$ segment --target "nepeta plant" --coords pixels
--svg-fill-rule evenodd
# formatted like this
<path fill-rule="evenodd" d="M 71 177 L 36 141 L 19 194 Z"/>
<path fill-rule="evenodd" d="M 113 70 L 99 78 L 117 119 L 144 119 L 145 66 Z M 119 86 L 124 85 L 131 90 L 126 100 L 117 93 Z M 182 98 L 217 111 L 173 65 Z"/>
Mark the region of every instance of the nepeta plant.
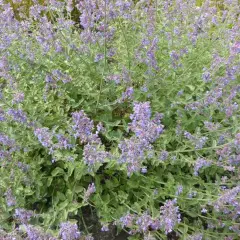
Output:
<path fill-rule="evenodd" d="M 4 239 L 58 239 L 69 240 L 94 238 L 80 221 L 87 206 L 96 212 L 103 232 L 108 231 L 113 225 L 128 232 L 131 239 L 238 239 L 240 232 L 240 187 L 239 182 L 240 148 L 239 108 L 240 100 L 240 32 L 239 3 L 235 0 L 218 2 L 207 0 L 200 4 L 195 1 L 169 0 L 160 1 L 100 0 L 62 1 L 50 0 L 43 3 L 34 0 L 27 13 L 19 1 L 8 3 L 0 0 L 0 173 L 1 209 L 0 213 L 1 227 L 0 235 Z M 81 16 L 73 21 L 76 12 Z"/>

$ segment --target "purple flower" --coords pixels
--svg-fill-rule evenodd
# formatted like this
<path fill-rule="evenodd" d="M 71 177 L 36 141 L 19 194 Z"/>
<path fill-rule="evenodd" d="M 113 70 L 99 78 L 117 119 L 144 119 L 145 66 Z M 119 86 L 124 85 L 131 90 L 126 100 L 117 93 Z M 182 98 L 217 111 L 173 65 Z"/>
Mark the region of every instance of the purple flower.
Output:
<path fill-rule="evenodd" d="M 54 146 L 54 148 L 63 149 L 69 149 L 73 147 L 73 145 L 69 143 L 69 139 L 63 135 L 61 134 L 57 134 L 58 144 L 57 142 Z"/>
<path fill-rule="evenodd" d="M 163 127 L 160 123 L 156 123 L 150 119 L 151 115 L 151 111 L 150 104 L 149 102 L 141 103 L 136 103 L 135 101 L 134 106 L 134 112 L 130 117 L 132 121 L 130 125 L 130 129 L 135 133 L 137 138 L 141 139 L 141 141 L 145 141 L 151 143 L 155 141 L 160 135 L 163 131 Z"/>
<path fill-rule="evenodd" d="M 91 195 L 95 192 L 96 192 L 95 184 L 93 183 L 89 184 L 89 185 L 86 192 L 85 191 L 84 197 L 84 201 L 87 201 Z"/>
<path fill-rule="evenodd" d="M 68 13 L 71 13 L 74 8 L 73 3 L 73 1 L 71 0 L 67 0 L 67 4 L 66 9 Z"/>
<path fill-rule="evenodd" d="M 192 134 L 186 131 L 184 133 L 184 137 L 189 140 L 193 140 L 194 138 Z"/>
<path fill-rule="evenodd" d="M 16 208 L 18 209 L 15 209 L 15 215 L 14 215 L 21 223 L 26 224 L 34 215 L 33 211 L 20 208 Z"/>
<path fill-rule="evenodd" d="M 119 147 L 121 151 L 121 154 L 119 159 L 119 163 L 126 163 L 127 165 L 128 175 L 130 175 L 134 172 L 141 170 L 141 164 L 144 159 L 147 158 L 147 154 L 145 155 L 146 151 L 152 149 L 151 143 L 155 141 L 163 131 L 163 125 L 161 125 L 160 117 L 158 116 L 152 120 L 150 119 L 151 115 L 150 102 L 146 102 L 144 103 L 134 103 L 134 113 L 130 117 L 132 121 L 130 124 L 130 129 L 136 134 L 129 139 L 125 139 L 119 143 Z"/>
<path fill-rule="evenodd" d="M 197 195 L 197 191 L 191 191 L 188 193 L 188 197 L 191 198 L 195 197 Z"/>
<path fill-rule="evenodd" d="M 147 167 L 142 167 L 141 169 L 141 173 L 145 174 L 146 172 L 147 174 Z"/>
<path fill-rule="evenodd" d="M 12 147 L 16 144 L 15 141 L 16 140 L 11 139 L 6 135 L 0 133 L 0 143 L 5 146 Z"/>
<path fill-rule="evenodd" d="M 134 172 L 136 172 L 140 170 L 141 168 L 141 163 L 142 161 L 145 157 L 145 150 L 146 150 L 148 146 L 143 142 L 139 141 L 139 139 L 135 137 L 131 137 L 130 139 L 125 139 L 124 141 L 120 142 L 119 147 L 121 151 L 121 154 L 119 159 L 119 163 L 127 163 L 128 175 L 130 175 Z"/>
<path fill-rule="evenodd" d="M 104 54 L 97 54 L 95 57 L 94 62 L 98 62 L 103 59 L 104 59 Z"/>
<path fill-rule="evenodd" d="M 5 159 L 10 160 L 12 159 L 11 155 L 9 151 L 0 150 L 0 159 L 3 160 L 7 160 Z"/>
<path fill-rule="evenodd" d="M 216 124 L 211 122 L 205 121 L 204 120 L 204 124 L 206 128 L 210 131 L 214 131 L 218 129 L 220 126 L 219 122 L 218 124 L 217 122 Z"/>
<path fill-rule="evenodd" d="M 150 226 L 152 230 L 159 230 L 161 227 L 161 221 L 158 219 L 154 219 L 156 220 L 152 220 L 152 222 Z"/>
<path fill-rule="evenodd" d="M 194 136 L 190 133 L 186 131 L 184 133 L 184 137 L 191 141 L 192 141 L 193 144 L 195 144 L 195 149 L 202 149 L 203 147 L 206 143 L 208 139 L 207 137 L 203 137 L 197 138 L 199 137 Z"/>
<path fill-rule="evenodd" d="M 14 195 L 13 194 L 11 189 L 8 189 L 5 194 L 6 200 L 8 207 L 10 207 L 16 205 L 16 199 Z"/>
<path fill-rule="evenodd" d="M 177 96 L 179 96 L 183 95 L 184 91 L 185 90 L 180 90 L 179 92 L 178 90 Z"/>
<path fill-rule="evenodd" d="M 13 118 L 13 120 L 15 120 L 17 122 L 22 123 L 26 123 L 27 121 L 27 117 L 25 113 L 20 109 L 14 110 L 16 109 L 9 109 L 7 112 L 7 114 Z"/>
<path fill-rule="evenodd" d="M 81 111 L 72 113 L 72 117 L 74 124 L 72 127 L 75 132 L 74 137 L 77 138 L 79 137 L 82 143 L 93 142 L 100 142 L 100 139 L 92 133 L 93 129 L 94 129 L 94 125 L 92 120 L 90 120 L 84 112 L 82 109 Z"/>
<path fill-rule="evenodd" d="M 18 168 L 22 170 L 23 172 L 27 172 L 30 168 L 31 167 L 27 164 L 20 162 L 17 163 Z"/>
<path fill-rule="evenodd" d="M 52 72 L 53 78 L 54 76 L 57 81 L 61 81 L 65 84 L 72 81 L 72 79 L 70 77 L 63 73 L 59 70 L 53 70 Z"/>
<path fill-rule="evenodd" d="M 138 227 L 138 232 L 144 232 L 148 231 L 149 227 L 152 225 L 153 221 L 151 217 L 148 213 L 144 212 L 146 213 L 144 213 L 136 219 L 136 223 Z"/>
<path fill-rule="evenodd" d="M 180 55 L 175 51 L 171 51 L 170 54 L 171 62 L 174 69 L 175 69 L 180 66 L 179 62 L 180 58 Z"/>
<path fill-rule="evenodd" d="M 29 240 L 57 240 L 57 238 L 56 238 L 51 235 L 47 233 L 44 233 L 42 229 L 35 227 L 31 225 L 27 224 L 28 225 L 24 225 L 26 229 L 27 236 Z"/>
<path fill-rule="evenodd" d="M 143 92 L 147 92 L 148 91 L 148 87 L 145 85 L 144 84 L 141 88 L 142 93 Z"/>
<path fill-rule="evenodd" d="M 100 133 L 100 132 L 104 133 L 105 131 L 105 129 L 102 123 L 100 123 L 102 122 L 98 123 L 96 127 L 97 129 L 96 134 Z"/>
<path fill-rule="evenodd" d="M 111 75 L 107 77 L 108 82 L 109 81 L 113 81 L 117 84 L 120 84 L 121 80 L 121 75 L 114 74 L 116 75 Z"/>
<path fill-rule="evenodd" d="M 133 97 L 134 90 L 133 87 L 129 87 L 129 89 L 128 87 L 124 93 L 123 93 L 121 98 L 119 100 L 120 103 L 126 101 L 127 100 L 131 100 Z"/>
<path fill-rule="evenodd" d="M 176 224 L 180 222 L 181 221 L 179 211 L 178 206 L 175 206 L 176 202 L 176 200 L 167 200 L 164 205 L 160 209 L 160 216 L 161 214 L 160 222 L 161 226 L 165 231 L 166 234 L 172 232 Z"/>
<path fill-rule="evenodd" d="M 123 229 L 125 227 L 130 228 L 132 227 L 136 218 L 136 216 L 132 214 L 128 213 L 127 214 L 119 219 L 119 221 Z"/>
<path fill-rule="evenodd" d="M 110 231 L 109 230 L 109 229 L 108 225 L 103 225 L 101 229 L 101 231 L 106 232 Z"/>
<path fill-rule="evenodd" d="M 234 187 L 234 188 L 223 191 L 223 193 L 222 194 L 214 204 L 214 209 L 217 211 L 222 211 L 226 209 L 226 205 L 232 206 L 234 207 L 238 206 L 239 202 L 238 204 L 237 196 L 240 192 L 240 186 L 239 186 Z"/>
<path fill-rule="evenodd" d="M 0 122 L 5 121 L 6 120 L 5 116 L 5 112 L 0 108 Z"/>
<path fill-rule="evenodd" d="M 208 138 L 209 137 L 202 137 L 200 138 L 196 138 L 195 141 L 195 149 L 202 149 L 206 142 L 207 142 Z"/>
<path fill-rule="evenodd" d="M 51 133 L 50 133 L 48 128 L 44 127 L 45 128 L 38 128 L 34 130 L 34 134 L 38 139 L 41 144 L 45 147 L 51 147 L 52 143 L 52 137 L 53 137 Z"/>
<path fill-rule="evenodd" d="M 130 83 L 131 81 L 129 70 L 125 67 L 123 67 L 122 70 L 122 80 L 126 83 Z"/>
<path fill-rule="evenodd" d="M 183 191 L 183 186 L 182 185 L 178 185 L 177 188 L 177 190 L 175 194 L 178 195 L 180 195 Z"/>
<path fill-rule="evenodd" d="M 168 151 L 164 151 L 166 150 L 162 151 L 159 157 L 159 158 L 161 161 L 165 161 L 168 157 L 169 155 Z"/>
<path fill-rule="evenodd" d="M 88 144 L 84 146 L 83 153 L 83 159 L 85 163 L 86 164 L 90 167 L 91 167 L 98 163 L 102 163 L 104 162 L 106 158 L 110 157 L 109 153 L 105 152 L 107 151 L 100 150 L 101 145 L 92 144 Z"/>
<path fill-rule="evenodd" d="M 199 172 L 199 171 L 201 168 L 210 166 L 212 164 L 211 161 L 207 160 L 203 158 L 198 158 L 195 163 L 194 166 L 194 175 L 197 176 Z"/>
<path fill-rule="evenodd" d="M 201 211 L 201 213 L 207 213 L 209 211 L 207 209 L 203 208 Z"/>
<path fill-rule="evenodd" d="M 234 54 L 240 54 L 240 42 L 235 42 L 232 47 L 231 50 Z"/>
<path fill-rule="evenodd" d="M 20 103 L 24 101 L 24 93 L 20 92 L 15 94 L 14 94 L 12 102 L 13 104 Z"/>
<path fill-rule="evenodd" d="M 76 223 L 66 222 L 60 224 L 60 229 L 59 234 L 62 240 L 78 240 L 80 238 L 81 234 Z"/>
<path fill-rule="evenodd" d="M 202 78 L 205 83 L 206 81 L 206 83 L 211 81 L 211 77 L 210 79 L 211 75 L 209 71 L 206 70 L 208 69 L 204 69 L 204 73 L 202 74 Z"/>

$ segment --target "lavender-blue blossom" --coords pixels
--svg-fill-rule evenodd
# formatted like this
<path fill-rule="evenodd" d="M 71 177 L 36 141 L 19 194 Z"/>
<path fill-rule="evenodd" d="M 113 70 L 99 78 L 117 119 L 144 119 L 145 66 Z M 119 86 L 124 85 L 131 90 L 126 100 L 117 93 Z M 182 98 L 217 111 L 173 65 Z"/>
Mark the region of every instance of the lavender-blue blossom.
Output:
<path fill-rule="evenodd" d="M 237 197 L 240 192 L 240 186 L 237 186 L 231 189 L 228 189 L 222 192 L 222 193 L 219 197 L 215 203 L 214 201 L 214 209 L 217 211 L 223 211 L 227 206 L 227 205 L 235 207 L 239 204 L 237 198 Z"/>
<path fill-rule="evenodd" d="M 19 220 L 21 223 L 26 224 L 27 224 L 34 215 L 34 212 L 33 211 L 20 208 L 16 208 L 18 209 L 15 209 L 15 215 L 14 213 L 15 218 Z"/>
<path fill-rule="evenodd" d="M 19 92 L 15 94 L 14 94 L 12 102 L 13 104 L 20 103 L 24 101 L 24 96 L 25 96 L 23 92 Z"/>
<path fill-rule="evenodd" d="M 90 120 L 84 112 L 82 109 L 81 111 L 72 113 L 72 117 L 74 125 L 72 127 L 74 131 L 74 137 L 77 138 L 79 137 L 82 143 L 92 142 L 94 139 L 98 141 L 100 140 L 96 138 L 95 138 L 92 133 L 92 132 L 94 128 L 94 124 L 92 120 Z"/>
<path fill-rule="evenodd" d="M 121 151 L 121 154 L 119 159 L 119 163 L 127 163 L 128 175 L 130 175 L 134 172 L 136 172 L 140 170 L 142 161 L 145 159 L 145 150 L 149 148 L 149 147 L 148 143 L 140 141 L 139 140 L 139 139 L 135 137 L 131 137 L 130 139 L 125 139 L 124 141 L 120 142 L 119 147 Z"/>
<path fill-rule="evenodd" d="M 103 150 L 101 150 L 101 145 L 91 144 L 89 144 L 89 143 L 85 145 L 83 151 L 83 159 L 86 165 L 87 164 L 90 168 L 96 164 L 104 162 L 106 158 L 110 157 L 110 154 L 107 152 Z"/>
<path fill-rule="evenodd" d="M 131 100 L 133 97 L 134 90 L 133 87 L 130 87 L 126 89 L 126 91 L 122 93 L 122 96 L 119 100 L 120 103 L 126 101 L 127 100 Z"/>
<path fill-rule="evenodd" d="M 101 231 L 106 232 L 110 231 L 109 230 L 109 226 L 105 224 L 105 226 L 104 224 L 101 228 Z"/>
<path fill-rule="evenodd" d="M 159 160 L 163 161 L 167 160 L 168 156 L 169 156 L 169 152 L 165 150 L 161 152 L 159 156 Z"/>
<path fill-rule="evenodd" d="M 56 136 L 58 140 L 58 141 L 55 145 L 54 143 L 54 148 L 63 149 L 69 149 L 73 147 L 73 144 L 71 144 L 69 139 L 65 136 L 61 134 L 57 134 Z"/>
<path fill-rule="evenodd" d="M 8 207 L 10 207 L 16 205 L 16 199 L 14 195 L 13 194 L 12 190 L 9 188 L 4 195 L 5 195 L 6 200 Z"/>
<path fill-rule="evenodd" d="M 48 233 L 43 233 L 45 232 L 41 229 L 29 224 L 25 225 L 24 225 L 26 230 L 27 236 L 28 238 L 26 239 L 31 240 L 56 240 L 58 239 L 52 236 L 52 235 Z"/>
<path fill-rule="evenodd" d="M 52 139 L 53 135 L 52 134 L 49 130 L 49 129 L 45 127 L 43 128 L 37 128 L 34 130 L 34 134 L 38 139 L 41 144 L 45 147 L 51 147 L 52 143 Z"/>
<path fill-rule="evenodd" d="M 136 219 L 136 215 L 128 213 L 127 214 L 119 219 L 120 225 L 121 223 L 122 228 L 126 227 L 131 228 L 133 225 Z"/>
<path fill-rule="evenodd" d="M 130 117 L 132 121 L 130 125 L 130 129 L 135 133 L 138 138 L 148 142 L 151 143 L 155 141 L 160 135 L 163 131 L 163 127 L 160 123 L 156 123 L 150 119 L 151 115 L 151 110 L 149 101 L 144 103 L 134 103 L 134 112 Z"/>
<path fill-rule="evenodd" d="M 136 224 L 138 228 L 138 232 L 144 232 L 148 231 L 148 228 L 152 225 L 153 221 L 150 215 L 146 212 L 144 213 L 138 217 L 137 216 L 136 223 Z"/>
<path fill-rule="evenodd" d="M 20 109 L 9 109 L 7 112 L 8 115 L 12 117 L 14 121 L 21 123 L 26 123 L 27 121 L 27 116 L 25 112 L 24 112 Z"/>
<path fill-rule="evenodd" d="M 15 141 L 15 140 L 9 138 L 7 135 L 3 134 L 0 133 L 0 143 L 5 146 L 12 147 L 16 144 Z"/>
<path fill-rule="evenodd" d="M 199 171 L 201 168 L 210 166 L 212 163 L 212 162 L 203 158 L 198 158 L 195 163 L 194 166 L 194 175 L 196 175 L 196 177 L 199 173 Z"/>
<path fill-rule="evenodd" d="M 89 184 L 89 185 L 84 195 L 84 200 L 87 201 L 92 194 L 96 191 L 96 188 L 94 183 L 93 183 Z"/>
<path fill-rule="evenodd" d="M 180 223 L 181 220 L 178 206 L 176 206 L 176 200 L 167 200 L 163 206 L 161 206 L 160 211 L 160 222 L 161 226 L 164 230 L 166 234 L 172 232 L 177 224 Z"/>
<path fill-rule="evenodd" d="M 177 196 L 181 194 L 183 191 L 183 186 L 182 185 L 178 185 L 177 188 L 176 193 L 175 193 Z"/>
<path fill-rule="evenodd" d="M 64 222 L 60 224 L 60 227 L 59 234 L 62 240 L 78 240 L 80 238 L 81 234 L 76 223 L 66 222 Z"/>

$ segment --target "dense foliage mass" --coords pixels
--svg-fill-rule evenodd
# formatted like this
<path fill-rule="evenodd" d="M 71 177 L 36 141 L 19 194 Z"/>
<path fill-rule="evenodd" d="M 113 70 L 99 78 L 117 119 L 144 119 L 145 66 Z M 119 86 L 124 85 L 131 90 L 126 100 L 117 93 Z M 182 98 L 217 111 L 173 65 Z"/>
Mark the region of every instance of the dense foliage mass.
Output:
<path fill-rule="evenodd" d="M 71 20 L 71 13 L 74 9 L 71 0 L 64 2 L 52 0 L 42 5 L 35 1 L 29 12 L 29 16 L 19 13 L 21 20 L 17 20 L 10 5 L 0 1 L 0 170 L 0 203 L 1 239 L 58 239 L 69 240 L 93 238 L 79 222 L 83 207 L 89 206 L 96 211 L 102 225 L 102 231 L 107 231 L 112 224 L 130 233 L 129 239 L 187 239 L 191 240 L 212 239 L 239 240 L 240 232 L 240 113 L 239 109 L 240 99 L 240 7 L 237 0 L 224 0 L 220 11 L 210 0 L 197 7 L 194 0 L 157 0 L 153 1 L 143 0 L 136 3 L 129 0 L 77 0 L 75 7 L 81 14 L 78 23 Z"/>

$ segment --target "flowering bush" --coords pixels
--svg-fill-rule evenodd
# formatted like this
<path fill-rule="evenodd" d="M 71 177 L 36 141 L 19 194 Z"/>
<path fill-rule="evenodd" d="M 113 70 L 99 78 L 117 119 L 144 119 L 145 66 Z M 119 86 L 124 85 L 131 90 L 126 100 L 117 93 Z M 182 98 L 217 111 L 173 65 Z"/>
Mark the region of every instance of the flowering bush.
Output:
<path fill-rule="evenodd" d="M 95 209 L 102 225 L 102 231 L 108 231 L 108 225 L 114 224 L 120 229 L 124 228 L 130 235 L 129 239 L 239 239 L 240 233 L 240 174 L 240 122 L 239 118 L 240 88 L 240 8 L 237 0 L 224 0 L 220 7 L 208 0 L 198 7 L 194 1 L 171 0 L 157 1 L 140 0 L 136 3 L 129 0 L 77 0 L 74 8 L 72 1 L 60 2 L 51 0 L 42 5 L 35 0 L 27 17 L 19 11 L 20 20 L 15 19 L 12 7 L 0 0 L 0 133 L 1 209 L 0 214 L 2 239 L 58 239 L 68 240 L 81 239 L 94 239 L 79 223 L 80 210 L 89 205 Z M 75 8 L 81 13 L 79 22 L 71 21 L 71 13 Z"/>

